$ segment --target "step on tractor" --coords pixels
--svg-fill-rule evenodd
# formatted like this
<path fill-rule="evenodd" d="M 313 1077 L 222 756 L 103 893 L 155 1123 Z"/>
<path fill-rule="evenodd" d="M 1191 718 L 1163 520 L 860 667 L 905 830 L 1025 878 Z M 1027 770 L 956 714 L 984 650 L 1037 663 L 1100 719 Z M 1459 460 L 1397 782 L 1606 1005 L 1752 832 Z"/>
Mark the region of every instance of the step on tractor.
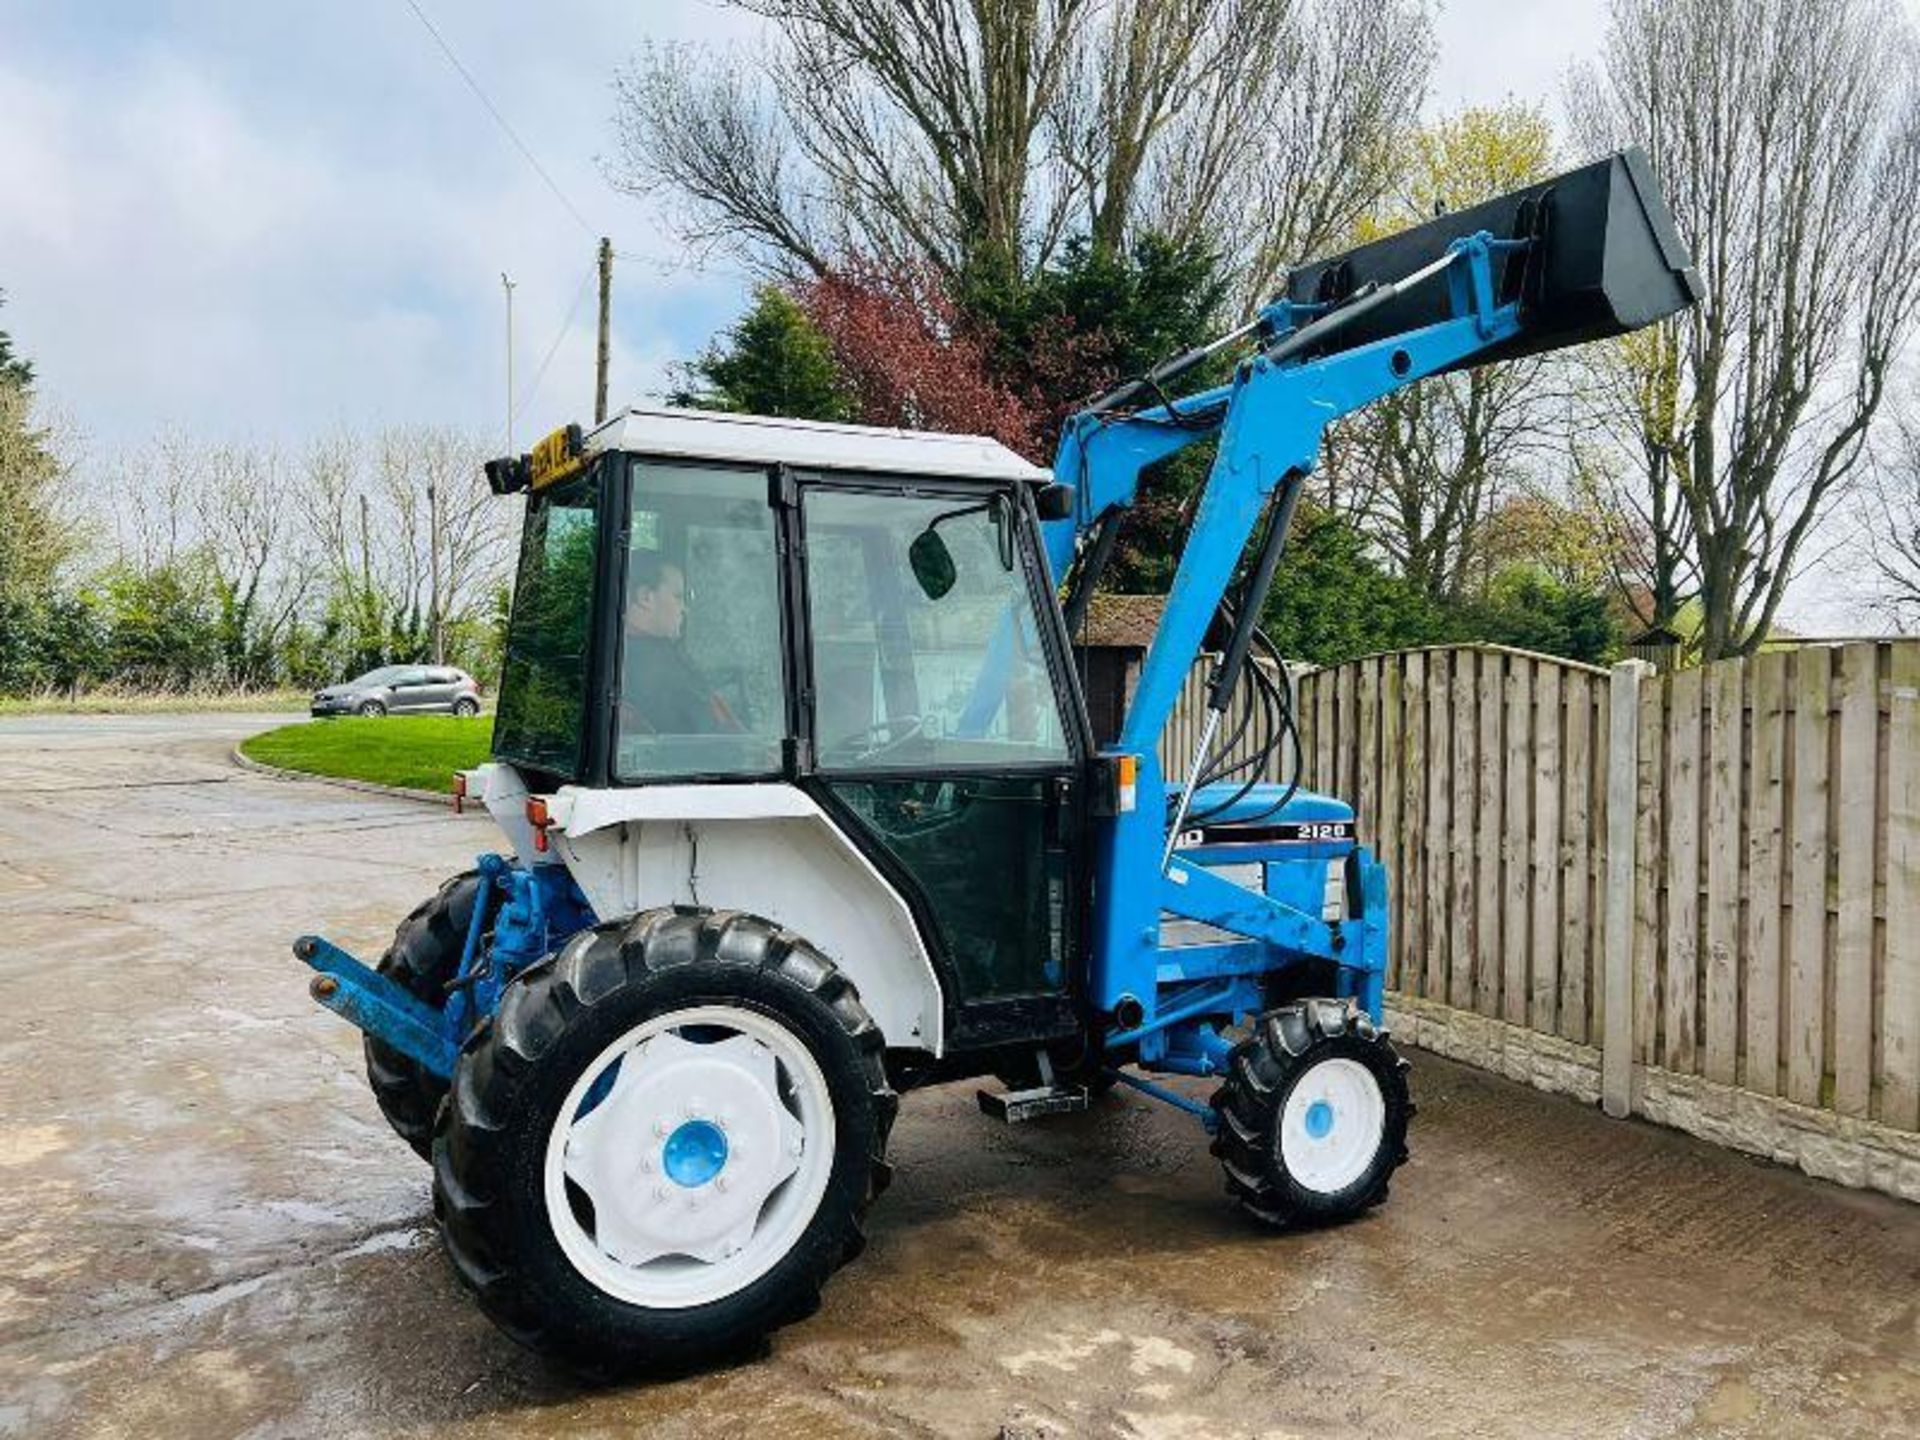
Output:
<path fill-rule="evenodd" d="M 509 1335 L 593 1375 L 684 1369 L 735 1355 L 816 1307 L 823 1282 L 862 1249 L 864 1214 L 888 1182 L 887 1144 L 902 1092 L 931 1083 L 994 1076 L 981 1107 L 1007 1122 L 1083 1109 L 1117 1083 L 1198 1117 L 1240 1208 L 1279 1229 L 1350 1218 L 1381 1202 L 1408 1149 L 1409 1083 L 1383 1025 L 1388 879 L 1344 801 L 1303 788 L 1287 670 L 1258 625 L 1291 519 L 1330 423 L 1427 376 L 1627 332 L 1694 304 L 1699 284 L 1643 156 L 1633 150 L 1291 273 L 1284 291 L 1246 323 L 1097 398 L 1066 423 L 1050 473 L 981 438 L 672 410 L 632 410 L 485 467 L 493 491 L 526 499 L 490 762 L 454 779 L 459 803 L 484 806 L 507 840 L 410 914 L 375 968 L 312 935 L 295 943 L 317 1000 L 362 1028 L 371 1087 L 392 1128 L 431 1163 L 437 1223 L 458 1276 Z M 1073 642 L 1148 466 L 1204 441 L 1215 444 L 1163 610 L 1114 734 L 1094 734 Z M 1196 743 L 1163 769 L 1162 744 L 1197 666 L 1205 688 Z M 1210 1100 L 1151 1077 L 1207 1078 Z M 1177 386 L 1204 365 L 1221 384 Z"/>

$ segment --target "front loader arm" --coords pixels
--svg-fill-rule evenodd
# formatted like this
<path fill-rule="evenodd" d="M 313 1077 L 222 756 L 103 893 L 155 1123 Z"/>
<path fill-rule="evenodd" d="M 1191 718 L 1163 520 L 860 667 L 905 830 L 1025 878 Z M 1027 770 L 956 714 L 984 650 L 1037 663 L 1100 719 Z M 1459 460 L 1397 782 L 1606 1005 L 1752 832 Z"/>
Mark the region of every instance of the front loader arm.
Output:
<path fill-rule="evenodd" d="M 1055 480 L 1074 489 L 1073 514 L 1044 526 L 1045 549 L 1053 578 L 1063 584 L 1079 559 L 1068 617 L 1083 613 L 1123 513 L 1134 503 L 1143 469 L 1201 440 L 1218 435 L 1221 447 L 1205 483 L 1160 626 L 1122 733 L 1124 747 L 1150 757 L 1264 506 L 1314 469 L 1326 425 L 1420 379 L 1446 371 L 1630 332 L 1697 302 L 1702 289 L 1643 153 L 1630 148 L 1567 173 L 1294 271 L 1287 291 L 1237 330 L 1176 357 L 1090 405 L 1066 425 L 1055 460 Z M 1225 385 L 1169 402 L 1164 386 L 1211 355 L 1249 343 L 1255 348 Z M 1231 682 L 1239 661 L 1232 649 L 1219 681 Z M 1130 413 L 1123 408 L 1144 394 L 1158 404 Z"/>
<path fill-rule="evenodd" d="M 1081 615 L 1146 467 L 1206 438 L 1218 439 L 1163 610 L 1116 740 L 1120 800 L 1098 830 L 1090 1001 L 1109 1020 L 1108 1043 L 1136 1047 L 1139 1060 L 1206 1074 L 1222 1060 L 1205 1018 L 1258 1007 L 1265 979 L 1291 963 L 1334 960 L 1341 995 L 1357 995 L 1378 1018 L 1385 952 L 1385 871 L 1363 847 L 1352 850 L 1347 893 L 1359 896 L 1357 921 L 1312 914 L 1269 897 L 1276 860 L 1259 862 L 1264 883 L 1209 873 L 1178 855 L 1189 805 L 1205 783 L 1213 741 L 1240 679 L 1292 514 L 1330 424 L 1428 376 L 1631 331 L 1695 302 L 1700 290 L 1643 158 L 1631 150 L 1453 217 L 1442 218 L 1295 273 L 1286 294 L 1233 334 L 1173 360 L 1088 407 L 1067 425 L 1055 463 L 1055 481 L 1074 488 L 1073 514 L 1046 526 L 1045 547 L 1055 580 L 1071 579 L 1066 617 Z M 1169 786 L 1158 757 L 1162 738 L 1264 515 L 1269 517 L 1233 607 L 1231 636 L 1214 674 L 1189 772 L 1179 787 Z M 1164 386 L 1203 358 L 1237 342 L 1251 347 L 1227 384 L 1171 401 Z M 1199 920 L 1238 941 L 1163 946 L 1163 915 Z M 1264 811 L 1284 815 L 1290 791 Z M 1154 408 L 1122 410 L 1143 394 Z"/>
<path fill-rule="evenodd" d="M 1164 613 L 1146 660 L 1119 744 L 1148 763 L 1258 519 L 1283 483 L 1296 484 L 1315 467 L 1326 425 L 1398 389 L 1455 366 L 1519 333 L 1519 303 L 1497 304 L 1491 282 L 1492 258 L 1505 243 L 1483 232 L 1454 242 L 1443 262 L 1426 268 L 1433 278 L 1460 267 L 1466 282 L 1453 285 L 1465 307 L 1451 319 L 1355 349 L 1311 359 L 1299 358 L 1299 340 L 1311 330 L 1330 331 L 1341 312 L 1310 319 L 1317 308 L 1279 301 L 1262 312 L 1262 351 L 1239 364 L 1231 383 L 1150 410 L 1116 417 L 1091 408 L 1070 422 L 1056 459 L 1055 476 L 1075 488 L 1075 515 L 1046 525 L 1047 560 L 1057 581 L 1065 575 L 1085 537 L 1134 503 L 1143 469 L 1203 439 L 1219 436 L 1219 448 L 1204 485 Z"/>

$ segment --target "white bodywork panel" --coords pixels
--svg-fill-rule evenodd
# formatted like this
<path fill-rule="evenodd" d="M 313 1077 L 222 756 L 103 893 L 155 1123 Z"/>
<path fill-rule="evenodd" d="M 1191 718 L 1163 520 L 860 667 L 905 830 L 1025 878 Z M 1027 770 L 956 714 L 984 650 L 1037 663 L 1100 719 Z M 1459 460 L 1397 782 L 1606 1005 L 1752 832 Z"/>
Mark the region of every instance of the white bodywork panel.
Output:
<path fill-rule="evenodd" d="M 517 770 L 509 764 L 488 763 L 462 773 L 466 786 L 466 801 L 482 804 L 510 842 L 519 862 L 524 866 L 554 862 L 551 853 L 543 854 L 535 850 L 533 828 L 526 816 L 525 805 L 529 792 Z"/>
<path fill-rule="evenodd" d="M 482 798 L 525 863 L 565 863 L 596 913 L 604 920 L 674 903 L 744 910 L 792 929 L 824 953 L 851 979 L 889 1046 L 943 1053 L 943 998 L 936 974 L 905 900 L 807 794 L 787 784 L 665 785 L 612 789 L 563 787 L 548 798 L 550 851 L 536 853 L 524 811 L 527 790 L 512 766 L 492 763 L 469 773 L 469 796 Z"/>
<path fill-rule="evenodd" d="M 588 454 L 611 450 L 642 454 L 812 468 L 848 469 L 949 478 L 1046 483 L 1052 476 L 992 438 L 693 410 L 632 408 L 616 415 L 585 437 Z"/>

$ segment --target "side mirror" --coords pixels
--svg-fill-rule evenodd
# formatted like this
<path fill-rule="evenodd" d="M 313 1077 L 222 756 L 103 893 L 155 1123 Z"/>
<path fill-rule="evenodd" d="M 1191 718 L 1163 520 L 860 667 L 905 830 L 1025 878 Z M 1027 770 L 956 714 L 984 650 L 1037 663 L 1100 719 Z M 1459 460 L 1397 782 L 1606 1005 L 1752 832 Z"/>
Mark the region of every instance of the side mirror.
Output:
<path fill-rule="evenodd" d="M 908 556 L 913 576 L 925 596 L 932 600 L 939 600 L 951 591 L 957 579 L 957 570 L 949 549 L 935 530 L 930 527 L 918 535 L 909 545 Z"/>
<path fill-rule="evenodd" d="M 1070 518 L 1073 514 L 1076 491 L 1074 486 L 1056 482 L 1052 482 L 1039 487 L 1035 495 L 1036 507 L 1039 519 L 1043 521 L 1055 521 Z"/>

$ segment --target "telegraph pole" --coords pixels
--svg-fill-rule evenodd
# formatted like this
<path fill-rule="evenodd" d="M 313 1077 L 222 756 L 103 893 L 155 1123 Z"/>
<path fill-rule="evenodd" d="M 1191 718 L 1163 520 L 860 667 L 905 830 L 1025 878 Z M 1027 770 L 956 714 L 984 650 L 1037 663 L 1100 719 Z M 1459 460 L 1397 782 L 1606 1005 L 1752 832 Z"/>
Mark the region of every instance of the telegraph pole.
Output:
<path fill-rule="evenodd" d="M 603 422 L 607 414 L 610 338 L 610 302 L 613 254 L 609 237 L 602 237 L 599 244 L 599 303 L 594 416 L 596 425 Z"/>
<path fill-rule="evenodd" d="M 506 273 L 502 271 L 501 278 L 505 299 L 506 339 L 506 430 L 507 454 L 511 457 L 515 452 L 513 439 L 514 409 L 513 340 L 513 291 L 515 286 Z"/>

